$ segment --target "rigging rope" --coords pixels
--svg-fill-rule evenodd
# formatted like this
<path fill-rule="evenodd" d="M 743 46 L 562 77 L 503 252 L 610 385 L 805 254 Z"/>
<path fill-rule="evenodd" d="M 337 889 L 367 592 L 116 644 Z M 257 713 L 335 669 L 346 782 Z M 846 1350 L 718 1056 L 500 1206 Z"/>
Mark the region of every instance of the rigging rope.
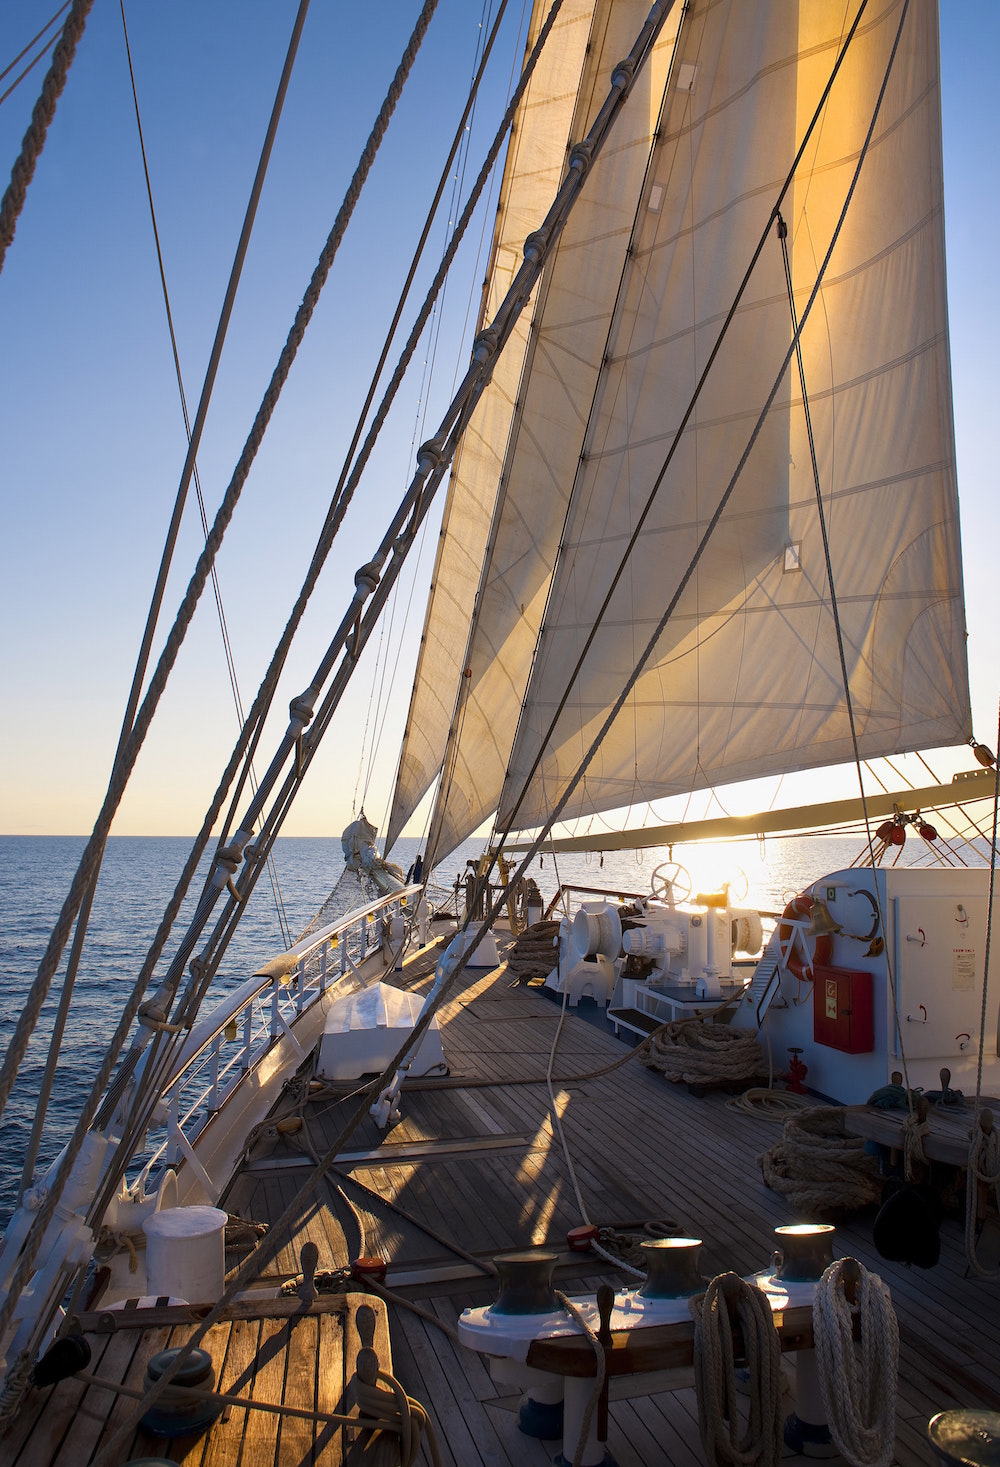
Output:
<path fill-rule="evenodd" d="M 785 219 L 778 212 L 777 229 L 781 248 L 791 320 L 795 336 L 795 348 L 817 508 L 844 692 L 871 864 L 876 865 L 871 828 L 862 773 L 862 765 L 834 577 L 827 525 L 823 501 L 801 343 L 801 332 L 798 327 Z M 904 1042 L 900 1019 L 893 961 L 887 950 L 885 956 L 895 1028 L 911 1117 L 913 1112 Z M 888 81 L 908 8 L 908 0 L 905 1 L 876 109 L 876 117 Z M 882 931 L 886 930 L 879 883 L 876 877 L 872 882 L 879 923 Z M 858 167 L 866 155 L 871 135 L 870 130 L 864 144 Z"/>
<path fill-rule="evenodd" d="M 31 123 L 22 141 L 21 151 L 12 169 L 11 180 L 0 204 L 0 273 L 3 267 L 7 250 L 13 239 L 20 213 L 52 120 L 80 39 L 94 0 L 73 0 L 73 4 L 53 53 L 52 61 L 33 111 Z"/>
<path fill-rule="evenodd" d="M 703 1298 L 691 1303 L 695 1326 L 694 1364 L 700 1434 L 708 1467 L 777 1467 L 781 1452 L 781 1348 L 770 1303 L 763 1291 L 732 1273 L 713 1278 Z M 734 1326 L 737 1322 L 741 1329 L 751 1388 L 749 1417 L 746 1428 L 741 1431 L 736 1396 Z"/>
<path fill-rule="evenodd" d="M 199 402 L 193 430 L 188 429 L 188 447 L 138 653 L 112 773 L 112 783 L 134 722 L 147 667 L 192 474 L 196 472 L 196 457 L 256 212 L 309 1 L 300 2 L 255 176 Z M 54 1028 L 43 1092 L 50 1089 L 54 1066 L 85 941 L 90 914 L 103 857 L 104 836 L 96 844 L 90 858 L 89 874 L 79 906 L 74 937 Z M 30 1178 L 41 1134 L 44 1105 L 38 1109 L 22 1178 L 22 1190 Z M 0 1113 L 6 1100 L 0 1092 Z M 214 558 L 210 563 L 214 574 Z"/>
<path fill-rule="evenodd" d="M 982 1111 L 982 1076 L 985 1048 L 988 985 L 991 949 L 993 908 L 996 866 L 998 817 L 1000 810 L 1000 758 L 996 763 L 992 837 L 990 857 L 986 939 L 984 959 L 983 990 L 974 1118 L 970 1141 L 966 1181 L 965 1240 L 968 1266 L 976 1276 L 985 1279 L 1000 1278 L 1000 1269 L 989 1270 L 979 1262 L 976 1248 L 979 1217 L 980 1189 L 984 1195 L 993 1188 L 997 1207 L 1000 1212 L 1000 1137 L 991 1121 L 987 1127 L 987 1117 Z M 1000 747 L 1000 720 L 998 720 L 998 747 Z"/>
<path fill-rule="evenodd" d="M 366 440 L 362 458 L 357 461 L 345 492 L 330 509 L 308 572 L 298 599 L 288 621 L 248 722 L 255 727 L 249 746 L 251 755 L 262 730 L 263 719 L 270 705 L 277 679 L 289 647 L 333 540 L 343 520 L 350 498 L 356 487 L 363 463 L 373 444 L 398 382 L 422 329 L 422 322 L 418 320 L 405 349 L 393 380 L 383 400 L 380 411 Z M 553 0 L 553 4 L 535 50 L 525 66 L 525 70 L 494 143 L 493 148 L 481 175 L 483 183 L 492 165 L 492 159 L 498 151 L 522 89 L 537 59 L 543 41 L 548 35 L 563 0 Z M 452 424 L 452 441 L 464 425 L 478 394 L 473 383 L 471 392 L 464 386 L 454 400 L 442 427 L 442 433 Z M 476 194 L 475 189 L 462 219 L 425 302 L 425 309 L 429 311 L 433 297 L 450 264 L 450 253 L 467 224 Z M 336 691 L 328 697 L 321 715 L 313 722 L 309 758 L 325 732 L 340 693 Z M 424 484 L 408 511 L 414 518 L 414 524 L 426 511 L 431 495 Z M 228 832 L 235 817 L 235 803 L 240 793 L 245 775 L 241 777 L 219 840 L 220 847 L 228 837 Z M 285 794 L 285 812 L 272 816 L 273 826 L 269 839 L 272 843 L 295 792 L 293 787 Z M 510 319 L 515 319 L 519 307 L 516 281 L 504 302 Z M 321 670 L 323 679 L 327 676 L 327 668 L 337 644 L 336 640 L 331 646 Z M 351 667 L 355 663 L 363 644 L 358 640 L 351 659 Z M 247 895 L 257 877 L 248 873 L 245 883 Z M 234 753 L 234 764 L 239 755 L 248 746 L 245 741 L 239 745 Z M 533 273 L 540 267 L 540 262 L 536 261 L 527 267 Z M 561 191 L 556 203 L 563 201 L 563 208 L 568 208 Z M 394 541 L 392 546 L 394 558 L 398 553 L 398 544 Z M 404 499 L 404 507 L 410 496 L 409 490 Z M 259 805 L 256 800 L 251 807 L 251 812 Z M 226 787 L 232 776 L 227 773 Z M 384 541 L 381 549 L 385 550 L 388 542 Z M 378 604 L 375 609 L 376 615 L 381 608 Z M 249 820 L 251 816 L 249 811 L 244 818 Z M 370 623 L 366 620 L 366 632 Z M 262 846 L 259 838 L 256 846 Z M 228 934 L 223 940 L 228 942 Z"/>
<path fill-rule="evenodd" d="M 55 1021 L 42 1089 L 42 1103 L 38 1106 L 22 1175 L 21 1192 L 31 1179 L 61 1040 L 80 963 L 107 835 L 132 766 L 125 774 L 113 804 L 108 809 L 115 780 L 135 726 L 136 712 L 148 662 L 198 447 L 269 160 L 309 1 L 301 0 L 294 25 L 258 165 L 201 394 L 193 432 L 188 433 L 188 449 L 169 524 L 137 658 L 102 816 L 108 813 L 102 834 L 96 826 L 29 995 L 29 1015 L 32 1031 L 76 915 L 76 927 Z M 15 1052 L 23 1043 L 20 1021 L 0 1071 L 0 1116 L 3 1111 L 22 1056 Z M 63 936 L 54 951 L 52 946 L 61 927 Z M 183 630 L 174 652 L 174 658 L 184 635 Z M 74 887 L 79 891 L 71 910 Z M 12 1073 L 7 1067 L 14 1051 Z M 35 985 L 40 986 L 40 997 L 35 998 Z M 137 756 L 140 739 L 131 761 Z M 214 568 L 214 554 L 209 564 Z"/>
<path fill-rule="evenodd" d="M 120 9 L 137 129 L 162 292 L 189 454 L 193 437 L 171 308 L 146 152 L 124 6 L 124 0 L 120 0 Z M 239 727 L 243 726 L 245 719 L 235 662 L 222 596 L 217 567 L 214 563 L 210 572 L 223 646 Z M 287 948 L 293 944 L 273 857 L 269 855 L 267 864 L 282 939 Z M 192 454 L 191 465 L 203 534 L 207 538 L 209 528 L 196 454 Z M 302 0 L 285 70 L 287 76 L 301 33 L 309 0 Z M 251 786 L 256 794 L 255 775 L 251 764 L 250 773 Z M 254 194 L 251 207 L 255 210 L 259 195 L 259 187 Z M 282 84 L 278 96 L 283 100 L 285 88 Z M 277 119 L 272 117 L 271 137 Z M 242 265 L 243 250 L 237 257 Z"/>
<path fill-rule="evenodd" d="M 889 1289 L 880 1278 L 852 1259 L 840 1259 L 829 1266 L 817 1284 L 813 1307 L 813 1330 L 821 1392 L 831 1435 L 839 1451 L 855 1467 L 888 1467 L 894 1457 L 896 1388 L 899 1344 L 898 1327 Z M 853 1339 L 853 1311 L 844 1291 L 844 1273 L 848 1263 L 859 1272 L 857 1312 L 862 1320 L 860 1360 Z"/>
<path fill-rule="evenodd" d="M 6 1104 L 17 1072 L 69 934 L 70 926 L 97 869 L 110 826 L 218 549 L 348 223 L 436 5 L 436 0 L 426 0 L 296 317 L 245 446 L 131 732 L 114 769 L 108 793 L 18 1021 L 0 1071 L 0 1116 Z M 0 1335 L 8 1324 L 93 1115 L 139 1007 L 144 989 L 166 942 L 172 923 L 210 836 L 257 711 L 265 696 L 267 679 L 279 671 L 273 662 L 227 769 L 126 1007 L 50 1190 L 27 1239 L 0 1311 Z"/>

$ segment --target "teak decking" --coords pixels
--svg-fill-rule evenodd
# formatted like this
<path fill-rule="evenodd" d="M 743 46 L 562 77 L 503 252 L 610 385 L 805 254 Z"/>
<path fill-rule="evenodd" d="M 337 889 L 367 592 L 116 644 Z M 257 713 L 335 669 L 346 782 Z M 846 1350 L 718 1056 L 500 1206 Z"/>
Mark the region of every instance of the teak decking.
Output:
<path fill-rule="evenodd" d="M 488 1260 L 497 1252 L 546 1243 L 561 1253 L 556 1285 L 569 1293 L 592 1293 L 605 1278 L 621 1286 L 629 1281 L 565 1251 L 565 1233 L 582 1221 L 559 1143 L 553 1132 L 544 1077 L 560 1009 L 540 994 L 518 987 L 504 968 L 484 976 L 469 975 L 465 990 L 445 1006 L 440 1020 L 451 1077 L 404 1091 L 401 1122 L 383 1137 L 370 1121 L 354 1136 L 338 1177 L 328 1177 L 305 1217 L 305 1230 L 321 1249 L 320 1267 L 344 1263 L 348 1254 L 382 1252 L 390 1261 L 388 1285 L 451 1325 L 463 1308 L 490 1302 L 496 1291 L 490 1280 L 344 1180 L 352 1177 L 432 1229 Z M 554 1085 L 573 1161 L 591 1221 L 616 1226 L 663 1219 L 704 1240 L 702 1273 L 751 1273 L 768 1265 L 775 1226 L 795 1220 L 784 1201 L 765 1187 L 755 1158 L 780 1134 L 777 1123 L 733 1110 L 721 1093 L 695 1098 L 633 1060 L 603 1077 Z M 907 1466 L 932 1462 L 925 1424 L 939 1410 L 968 1405 L 999 1410 L 1000 1285 L 967 1279 L 960 1221 L 943 1224 L 941 1264 L 929 1272 L 888 1264 L 872 1248 L 870 1215 L 838 1228 L 834 1252 L 853 1255 L 889 1283 L 899 1319 L 901 1343 L 896 1460 Z M 438 1424 L 446 1463 L 510 1465 L 549 1463 L 556 1445 L 529 1440 L 517 1428 L 518 1398 L 498 1393 L 484 1361 L 408 1310 L 390 1307 L 394 1369 L 407 1390 L 427 1404 Z M 620 1467 L 702 1463 L 691 1372 L 674 1373 L 675 1389 L 650 1395 L 628 1378 L 613 1382 L 608 1447 Z M 292 1142 L 251 1163 L 227 1199 L 230 1209 L 263 1221 L 286 1203 L 306 1161 Z M 588 1073 L 622 1057 L 625 1046 L 570 1011 L 564 1024 L 554 1072 L 557 1077 Z M 306 1111 L 307 1135 L 316 1153 L 326 1150 L 353 1101 L 337 1106 L 327 1097 Z M 994 1220 L 981 1252 L 992 1263 L 1000 1248 Z M 295 1272 L 294 1252 L 288 1249 L 277 1267 Z M 340 1185 L 354 1212 L 334 1189 Z"/>
<path fill-rule="evenodd" d="M 564 1235 L 582 1219 L 551 1117 L 544 1075 L 561 1011 L 539 994 L 518 986 L 504 967 L 485 975 L 471 973 L 440 1014 L 449 1077 L 416 1082 L 404 1091 L 401 1121 L 384 1135 L 367 1119 L 313 1197 L 304 1203 L 296 1238 L 280 1250 L 259 1285 L 270 1288 L 299 1271 L 299 1251 L 307 1237 L 318 1245 L 320 1270 L 342 1267 L 358 1256 L 380 1254 L 389 1261 L 387 1287 L 453 1328 L 461 1309 L 489 1303 L 497 1291 L 486 1270 L 494 1253 L 545 1244 L 560 1252 L 556 1285 L 569 1294 L 592 1293 L 603 1280 L 621 1287 L 629 1281 L 593 1257 L 567 1253 Z M 765 1187 L 755 1158 L 780 1134 L 775 1122 L 734 1110 L 721 1093 L 696 1098 L 633 1060 L 597 1078 L 555 1081 L 557 1100 L 581 1191 L 592 1222 L 636 1228 L 646 1220 L 666 1222 L 704 1240 L 700 1271 L 751 1273 L 769 1264 L 775 1226 L 795 1220 L 784 1201 Z M 872 1247 L 870 1215 L 838 1228 L 834 1252 L 853 1255 L 889 1283 L 901 1327 L 896 1459 L 903 1467 L 931 1464 L 925 1424 L 936 1411 L 960 1406 L 1000 1409 L 1000 1285 L 966 1278 L 961 1222 L 949 1219 L 942 1229 L 942 1262 L 932 1271 L 911 1270 L 884 1262 Z M 444 1462 L 459 1467 L 545 1467 L 559 1444 L 526 1438 L 517 1428 L 518 1397 L 496 1387 L 484 1359 L 459 1346 L 427 1319 L 389 1302 L 392 1369 L 407 1391 L 427 1406 L 436 1424 Z M 700 1467 L 702 1459 L 691 1370 L 681 1369 L 655 1381 L 625 1377 L 612 1381 L 608 1447 L 620 1467 Z M 324 1091 L 307 1106 L 300 1134 L 263 1137 L 221 1202 L 232 1212 L 265 1223 L 280 1215 L 358 1101 Z M 203 1467 L 219 1462 L 296 1467 L 313 1459 L 301 1431 L 258 1424 L 238 1409 L 197 1442 L 158 1443 L 162 1455 Z M 623 1043 L 569 1011 L 554 1068 L 556 1077 L 590 1074 L 628 1053 Z M 52 1461 L 83 1464 L 108 1430 L 88 1427 L 87 1450 L 42 1453 L 25 1436 L 11 1457 L 9 1437 L 0 1442 L 3 1459 L 27 1467 Z M 143 1369 L 117 1356 L 128 1348 L 116 1333 L 91 1368 L 102 1375 L 111 1366 L 130 1380 Z M 249 1456 L 244 1440 L 224 1449 L 221 1437 L 239 1415 L 262 1440 Z M 255 1343 L 247 1335 L 220 1379 L 223 1388 L 249 1366 Z M 980 1253 L 991 1263 L 1000 1249 L 994 1218 Z M 407 965 L 407 981 L 418 989 L 430 980 L 417 962 Z M 789 1383 L 786 1412 L 794 1408 L 794 1357 L 785 1360 Z M 284 1368 L 271 1359 L 268 1398 Z M 315 1460 L 339 1462 L 340 1441 Z M 80 1394 L 78 1382 L 68 1382 L 58 1391 Z M 263 1319 L 260 1339 L 277 1327 Z"/>

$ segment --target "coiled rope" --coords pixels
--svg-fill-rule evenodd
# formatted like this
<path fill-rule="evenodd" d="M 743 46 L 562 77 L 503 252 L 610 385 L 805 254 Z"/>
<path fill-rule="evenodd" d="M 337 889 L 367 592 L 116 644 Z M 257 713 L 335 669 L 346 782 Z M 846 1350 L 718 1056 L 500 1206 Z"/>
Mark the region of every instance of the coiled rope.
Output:
<path fill-rule="evenodd" d="M 365 1467 L 409 1467 L 416 1461 L 425 1441 L 434 1467 L 441 1467 L 442 1462 L 432 1422 L 426 1408 L 418 1401 L 408 1396 L 396 1379 L 386 1372 L 379 1370 L 375 1384 L 368 1384 L 360 1378 L 360 1365 L 356 1388 L 360 1416 L 381 1422 L 365 1448 Z"/>
<path fill-rule="evenodd" d="M 366 1307 L 358 1312 L 358 1327 L 364 1342 L 357 1355 L 355 1384 L 359 1411 L 363 1417 L 373 1418 L 383 1423 L 365 1444 L 364 1461 L 372 1467 L 412 1467 L 425 1440 L 434 1467 L 441 1467 L 441 1459 L 432 1422 L 425 1408 L 417 1401 L 409 1397 L 392 1375 L 380 1369 L 378 1356 L 373 1347 L 374 1317 Z M 370 1315 L 370 1324 L 365 1318 Z"/>
<path fill-rule="evenodd" d="M 966 1179 L 965 1241 L 968 1266 L 976 1276 L 983 1279 L 995 1279 L 1000 1276 L 1000 1270 L 986 1268 L 979 1260 L 977 1253 L 977 1225 L 979 1209 L 979 1185 L 993 1189 L 998 1209 L 1000 1211 L 1000 1136 L 992 1126 L 988 1131 L 978 1123 L 973 1128 L 970 1143 Z"/>
<path fill-rule="evenodd" d="M 17 222 L 52 120 L 90 10 L 94 0 L 75 0 L 54 50 L 51 64 L 33 111 L 30 125 L 24 136 L 20 153 L 12 169 L 11 180 L 0 204 L 0 272 L 3 267 L 7 250 L 13 239 Z"/>
<path fill-rule="evenodd" d="M 643 1064 L 664 1074 L 668 1079 L 692 1084 L 743 1081 L 764 1073 L 766 1069 L 762 1048 L 754 1032 L 723 1025 L 682 1020 L 667 1025 L 661 1033 L 652 1036 L 642 1059 Z"/>
<path fill-rule="evenodd" d="M 813 1329 L 821 1391 L 829 1428 L 838 1450 L 856 1467 L 888 1467 L 893 1460 L 895 1440 L 895 1408 L 899 1342 L 898 1327 L 889 1289 L 878 1276 L 854 1261 L 841 1259 L 828 1266 L 817 1286 L 813 1308 Z M 858 1270 L 857 1303 L 852 1307 L 845 1294 L 844 1273 L 847 1263 Z M 855 1313 L 862 1319 L 860 1361 L 854 1345 L 853 1328 Z"/>
<path fill-rule="evenodd" d="M 700 1435 L 708 1467 L 731 1464 L 735 1467 L 777 1467 L 781 1449 L 781 1350 L 770 1304 L 763 1292 L 731 1272 L 713 1279 L 702 1300 L 691 1302 L 695 1325 L 694 1364 Z M 733 1328 L 738 1322 L 742 1334 L 751 1387 L 747 1426 L 741 1431 L 737 1406 Z"/>
<path fill-rule="evenodd" d="M 758 1157 L 764 1182 L 772 1190 L 788 1198 L 797 1214 L 806 1219 L 814 1219 L 839 1210 L 852 1210 L 866 1206 L 880 1199 L 880 1187 L 875 1160 L 866 1152 L 864 1139 L 848 1136 L 845 1131 L 843 1107 L 814 1107 L 786 1120 L 781 1140 Z"/>

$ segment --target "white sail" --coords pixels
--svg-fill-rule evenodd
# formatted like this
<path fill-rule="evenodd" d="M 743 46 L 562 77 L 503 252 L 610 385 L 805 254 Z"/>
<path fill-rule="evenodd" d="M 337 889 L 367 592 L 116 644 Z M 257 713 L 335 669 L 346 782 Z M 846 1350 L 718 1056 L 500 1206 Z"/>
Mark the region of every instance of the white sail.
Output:
<path fill-rule="evenodd" d="M 503 495 L 466 664 L 471 672 L 435 821 L 437 853 L 450 849 L 498 806 L 500 824 L 539 825 L 562 794 L 656 629 L 739 462 L 788 353 L 793 331 L 780 242 L 773 229 L 594 637 L 590 634 L 774 204 L 812 119 L 858 6 L 782 0 L 767 8 L 704 2 L 689 7 L 649 170 L 611 162 L 587 184 L 622 227 L 615 283 L 600 297 L 574 288 L 574 230 L 568 228 L 549 278 L 531 376 L 520 388 L 521 428 L 506 446 Z M 970 735 L 946 319 L 936 15 L 932 4 L 900 1 L 866 10 L 783 204 L 798 316 L 804 313 L 856 172 L 902 19 L 899 46 L 848 214 L 802 336 L 803 362 L 861 756 L 957 741 Z M 568 816 L 777 771 L 829 764 L 853 756 L 797 367 L 792 360 L 722 518 L 634 690 L 564 812 Z M 648 88 L 633 106 L 655 124 L 659 101 Z"/>
<path fill-rule="evenodd" d="M 444 511 L 409 716 L 404 736 L 394 802 L 386 832 L 388 850 L 439 771 L 445 753 L 468 637 L 470 613 L 480 582 L 503 461 L 530 332 L 531 314 L 528 310 L 519 319 L 457 454 Z M 500 195 L 490 271 L 483 306 L 484 318 L 490 320 L 520 265 L 524 241 L 545 214 L 559 186 L 566 162 L 566 141 L 574 116 L 593 15 L 593 0 L 565 0 L 515 118 Z M 536 5 L 528 37 L 528 49 L 534 45 L 548 9 Z"/>
<path fill-rule="evenodd" d="M 452 779 L 450 765 L 442 780 L 458 812 L 438 831 L 447 803 L 439 797 L 428 849 L 444 850 L 464 838 L 453 834 L 456 820 L 466 834 L 495 809 L 507 762 L 580 448 L 580 436 L 599 374 L 673 46 L 677 23 L 670 18 L 565 229 L 553 268 L 542 277 L 531 325 L 501 363 L 467 436 L 452 480 L 386 848 L 444 763 L 446 749 L 461 765 Z M 648 0 L 576 6 L 576 77 L 566 94 L 566 46 L 546 106 L 540 102 L 541 66 L 519 115 L 519 129 L 504 189 L 521 207 L 500 214 L 496 258 L 513 262 L 494 274 L 493 295 L 506 288 L 526 237 L 542 220 L 565 166 L 570 143 L 585 135 L 608 92 L 612 69 L 630 49 L 648 13 Z M 478 587 L 480 615 L 471 642 L 468 629 Z M 547 173 L 534 166 L 539 156 L 550 160 Z M 525 152 L 533 164 L 526 172 L 518 163 Z M 535 26 L 548 7 L 536 5 Z M 482 585 L 484 560 L 492 572 Z"/>

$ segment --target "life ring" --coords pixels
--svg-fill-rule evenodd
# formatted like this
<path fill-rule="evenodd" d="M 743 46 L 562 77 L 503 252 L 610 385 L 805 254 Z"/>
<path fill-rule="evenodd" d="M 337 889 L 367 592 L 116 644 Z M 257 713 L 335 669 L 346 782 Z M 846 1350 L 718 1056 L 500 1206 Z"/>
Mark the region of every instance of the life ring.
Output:
<path fill-rule="evenodd" d="M 806 947 L 806 936 L 801 927 L 802 920 L 810 916 L 815 900 L 809 895 L 801 895 L 794 898 L 785 908 L 778 926 L 778 939 L 781 965 L 793 976 L 800 981 L 811 981 L 814 975 L 814 965 L 827 965 L 832 957 L 832 936 L 828 933 L 820 934 L 811 939 L 814 945 L 811 955 Z M 797 932 L 801 936 L 805 957 L 798 956 L 795 940 Z"/>

